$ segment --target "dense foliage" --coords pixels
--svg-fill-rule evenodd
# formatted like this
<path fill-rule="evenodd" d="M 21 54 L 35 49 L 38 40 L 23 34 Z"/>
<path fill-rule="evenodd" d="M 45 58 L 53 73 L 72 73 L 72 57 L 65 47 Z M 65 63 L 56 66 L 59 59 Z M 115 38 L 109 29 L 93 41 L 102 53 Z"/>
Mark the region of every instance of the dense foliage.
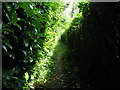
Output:
<path fill-rule="evenodd" d="M 120 3 L 98 3 L 80 2 L 78 6 L 72 8 L 71 17 L 69 18 L 64 15 L 65 8 L 69 7 L 69 3 L 46 2 L 42 2 L 32 3 L 34 2 L 24 3 L 17 2 L 15 3 L 3 3 L 3 36 L 2 35 L 3 41 L 3 47 L 2 45 L 3 53 L 3 88 L 33 88 L 31 87 L 40 88 L 83 88 L 87 89 L 96 88 L 116 88 L 120 85 L 116 82 L 120 82 L 120 61 L 119 63 L 120 49 L 119 44 L 120 38 L 119 34 L 120 24 Z M 78 7 L 80 12 L 74 16 L 74 9 Z"/>
<path fill-rule="evenodd" d="M 51 70 L 46 71 L 46 68 L 50 68 L 49 64 L 54 62 L 50 60 L 48 61 L 46 60 L 50 59 L 50 58 L 54 44 L 55 40 L 56 41 L 54 37 L 56 37 L 57 33 L 59 34 L 57 28 L 61 21 L 63 23 L 62 19 L 60 16 L 63 9 L 60 3 L 56 3 L 52 2 L 50 3 L 44 2 L 34 3 L 30 2 L 28 3 L 24 3 L 18 2 L 20 3 L 3 3 L 3 47 L 3 87 L 13 88 L 17 87 L 17 84 L 21 83 L 21 86 L 25 86 L 29 83 L 27 82 L 32 79 L 32 81 L 36 78 L 40 77 L 44 79 L 39 80 L 43 82 L 44 82 L 46 77 L 45 77 L 45 74 Z M 11 82 L 12 80 L 16 81 L 12 83 Z M 46 75 L 46 76 L 50 76 L 48 75 Z"/>
<path fill-rule="evenodd" d="M 69 58 L 67 59 L 65 59 L 71 63 L 71 64 L 66 63 L 68 68 L 72 67 L 71 68 L 70 71 L 72 76 L 74 77 L 68 77 L 69 83 L 69 87 L 76 87 L 80 85 L 81 88 L 91 89 L 92 88 L 119 88 L 119 84 L 118 83 L 116 83 L 120 81 L 119 72 L 120 74 L 120 67 L 119 56 L 120 54 L 119 49 L 120 51 L 118 44 L 119 46 L 120 35 L 119 37 L 120 30 L 119 32 L 120 26 L 119 28 L 120 22 L 120 11 L 119 6 L 120 8 L 120 3 L 90 3 L 90 5 L 84 8 L 84 6 L 82 6 L 83 7 L 82 11 L 83 17 L 75 18 L 72 23 L 72 24 L 67 32 L 62 35 L 63 37 L 62 41 L 69 47 L 70 52 L 67 57 Z M 78 7 L 82 7 L 80 3 L 80 6 Z M 74 82 L 70 83 L 72 81 Z"/>

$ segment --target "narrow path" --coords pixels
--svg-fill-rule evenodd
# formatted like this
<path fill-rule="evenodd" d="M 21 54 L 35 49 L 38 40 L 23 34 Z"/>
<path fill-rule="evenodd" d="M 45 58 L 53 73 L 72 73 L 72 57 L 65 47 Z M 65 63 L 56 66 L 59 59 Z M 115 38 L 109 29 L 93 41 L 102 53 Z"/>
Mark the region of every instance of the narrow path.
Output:
<path fill-rule="evenodd" d="M 57 57 L 56 67 L 55 72 L 55 74 L 56 78 L 55 76 L 56 82 L 56 83 L 54 87 L 57 88 L 62 88 L 64 85 L 64 75 L 62 61 L 62 53 L 60 51 Z"/>
<path fill-rule="evenodd" d="M 57 57 L 56 60 L 55 74 L 53 75 L 55 75 L 54 80 L 55 78 L 55 83 L 54 81 L 55 85 L 54 83 L 53 88 L 63 88 L 64 84 L 65 84 L 64 81 L 64 75 L 62 61 L 62 54 L 63 53 L 59 52 Z"/>
<path fill-rule="evenodd" d="M 65 77 L 63 70 L 64 69 L 62 61 L 62 54 L 63 53 L 59 52 L 57 57 L 56 58 L 56 64 L 53 77 L 52 78 L 51 84 L 51 88 L 64 88 L 65 86 L 65 81 L 64 83 Z"/>

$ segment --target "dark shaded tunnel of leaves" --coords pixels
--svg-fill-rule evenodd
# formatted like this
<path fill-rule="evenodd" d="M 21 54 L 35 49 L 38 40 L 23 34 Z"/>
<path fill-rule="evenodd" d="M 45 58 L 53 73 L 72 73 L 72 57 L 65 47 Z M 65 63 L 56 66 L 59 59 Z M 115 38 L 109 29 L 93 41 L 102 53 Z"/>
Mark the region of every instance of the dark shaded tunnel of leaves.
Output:
<path fill-rule="evenodd" d="M 48 79 L 45 85 L 42 85 L 38 83 L 35 86 L 35 88 L 82 88 L 86 89 L 97 88 L 119 88 L 120 77 L 120 63 L 119 59 L 120 53 L 120 47 L 119 43 L 120 39 L 120 3 L 91 3 L 87 6 L 86 4 L 81 4 L 80 2 L 79 7 L 83 15 L 83 18 L 79 17 L 75 18 L 72 22 L 70 27 L 62 34 L 58 44 L 57 44 L 53 53 L 52 60 L 56 60 L 55 63 L 50 66 L 53 72 L 51 76 Z M 36 33 L 40 35 L 35 35 L 33 34 L 35 31 L 31 31 L 32 27 L 34 30 L 34 26 L 30 25 L 28 21 L 33 22 L 32 14 L 29 18 L 24 12 L 24 8 L 20 8 L 13 10 L 7 9 L 7 6 L 18 7 L 15 3 L 3 3 L 3 58 L 3 72 L 5 72 L 5 76 L 3 76 L 3 88 L 9 88 L 14 87 L 14 83 L 20 83 L 24 86 L 25 81 L 22 81 L 25 72 L 33 73 L 30 71 L 34 66 L 34 65 L 38 60 L 38 52 L 39 46 L 36 46 L 39 44 L 41 48 L 39 49 L 43 50 L 43 45 L 45 41 L 46 36 L 45 35 L 45 31 L 46 27 L 45 26 L 47 21 L 42 21 L 40 26 L 36 25 L 37 28 L 41 28 L 39 32 L 43 34 Z M 37 7 L 41 8 L 42 12 L 48 14 L 47 10 L 49 9 L 46 3 L 40 3 L 39 5 L 35 3 Z M 11 22 L 8 24 L 10 18 L 15 18 L 16 16 L 12 14 L 15 10 L 18 18 L 24 18 L 16 23 Z M 20 78 L 20 80 L 16 80 L 15 82 L 10 84 L 12 80 L 16 79 L 11 77 L 14 76 Z M 18 68 L 16 72 L 9 72 L 14 67 Z M 10 80 L 7 79 L 8 72 L 11 74 Z M 33 62 L 27 61 L 32 58 Z M 22 27 L 25 30 L 21 30 Z M 30 52 L 24 52 L 28 50 Z M 48 18 L 47 14 L 45 17 Z M 56 18 L 52 18 L 55 19 L 57 23 Z M 27 45 L 28 41 L 30 43 Z M 32 46 L 32 51 L 30 50 Z"/>

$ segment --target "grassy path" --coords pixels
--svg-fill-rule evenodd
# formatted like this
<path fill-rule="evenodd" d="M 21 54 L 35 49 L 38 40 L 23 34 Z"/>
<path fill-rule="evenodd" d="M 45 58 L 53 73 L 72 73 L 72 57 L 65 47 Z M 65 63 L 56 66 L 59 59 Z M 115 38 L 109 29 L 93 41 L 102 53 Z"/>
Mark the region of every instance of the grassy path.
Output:
<path fill-rule="evenodd" d="M 55 72 L 55 78 L 54 76 L 55 80 L 54 84 L 55 83 L 56 84 L 52 87 L 55 88 L 63 88 L 64 84 L 65 84 L 64 81 L 64 75 L 62 61 L 62 53 L 60 51 L 57 57 L 56 65 Z"/>
<path fill-rule="evenodd" d="M 48 81 L 48 88 L 65 88 L 66 86 L 66 82 L 65 84 L 66 79 L 65 68 L 64 60 L 66 55 L 63 53 L 66 53 L 66 49 L 67 50 L 64 44 L 61 43 L 57 46 L 56 47 L 60 48 L 54 53 L 56 53 L 55 58 L 55 69 L 53 70 L 53 74 L 49 80 Z"/>
<path fill-rule="evenodd" d="M 53 77 L 52 76 L 51 81 L 50 88 L 62 88 L 66 85 L 65 84 L 64 80 L 65 78 L 63 70 L 64 66 L 63 68 L 62 58 L 62 54 L 63 53 L 59 52 L 57 57 L 56 58 L 56 64 Z"/>

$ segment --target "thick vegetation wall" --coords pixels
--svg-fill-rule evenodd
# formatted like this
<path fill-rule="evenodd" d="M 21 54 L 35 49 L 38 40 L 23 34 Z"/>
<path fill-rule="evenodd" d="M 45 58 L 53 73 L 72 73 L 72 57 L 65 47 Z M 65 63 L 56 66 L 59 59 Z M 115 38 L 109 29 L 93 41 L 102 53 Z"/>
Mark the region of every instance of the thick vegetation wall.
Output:
<path fill-rule="evenodd" d="M 51 59 L 50 58 L 52 54 L 53 47 L 56 41 L 55 37 L 60 33 L 58 29 L 56 29 L 60 24 L 60 22 L 64 23 L 60 15 L 62 14 L 63 6 L 62 8 L 61 3 L 49 2 L 50 3 L 44 2 L 37 2 L 39 3 L 29 2 L 26 3 L 22 2 L 6 2 L 2 4 L 2 12 L 3 16 L 2 19 L 3 25 L 2 29 L 3 35 L 2 34 L 3 44 L 2 48 L 3 52 L 2 55 L 3 63 L 2 61 L 3 71 L 3 88 L 17 88 L 18 86 L 22 88 L 26 86 L 27 88 L 28 82 L 32 81 L 35 82 L 34 80 L 38 79 L 40 77 L 40 82 L 44 83 L 46 77 L 49 77 L 50 73 L 50 68 L 53 68 L 53 66 L 49 66 L 49 64 L 53 63 Z"/>
<path fill-rule="evenodd" d="M 75 17 L 71 23 L 66 20 L 68 17 L 63 16 L 63 12 L 67 6 L 68 8 L 70 3 L 66 4 L 53 2 L 43 2 L 33 3 L 35 2 L 23 3 L 17 2 L 15 3 L 3 3 L 2 10 L 3 17 L 2 18 L 3 25 L 2 30 L 3 35 L 2 36 L 2 48 L 3 54 L 2 52 L 3 66 L 3 89 L 9 88 L 13 88 L 17 89 L 22 88 L 22 89 L 34 87 L 35 88 L 83 88 L 87 89 L 96 88 L 115 88 L 119 87 L 120 77 L 120 63 L 119 59 L 120 55 L 120 47 L 119 43 L 120 39 L 120 3 L 96 3 L 80 2 L 78 6 L 79 8 L 79 13 L 75 16 L 72 12 L 74 12 L 75 6 L 71 12 L 71 18 Z"/>
<path fill-rule="evenodd" d="M 69 30 L 64 33 L 62 39 L 61 39 L 67 46 L 71 51 L 69 53 L 67 61 L 75 64 L 71 64 L 71 66 L 67 66 L 71 68 L 71 77 L 67 79 L 70 81 L 69 84 L 72 80 L 73 81 L 72 85 L 75 86 L 76 86 L 77 82 L 79 84 L 81 88 L 106 88 L 110 87 L 111 88 L 116 88 L 120 86 L 118 85 L 120 84 L 116 83 L 120 81 L 119 73 L 120 73 L 119 55 L 120 55 L 119 49 L 120 51 L 118 44 L 119 46 L 120 35 L 119 37 L 120 30 L 119 32 L 120 26 L 120 11 L 119 6 L 120 8 L 120 3 L 90 3 L 90 5 L 84 8 L 83 13 L 83 18 L 79 17 L 74 19 Z M 73 68 L 74 66 L 74 70 Z M 73 78 L 72 76 L 73 74 Z"/>

